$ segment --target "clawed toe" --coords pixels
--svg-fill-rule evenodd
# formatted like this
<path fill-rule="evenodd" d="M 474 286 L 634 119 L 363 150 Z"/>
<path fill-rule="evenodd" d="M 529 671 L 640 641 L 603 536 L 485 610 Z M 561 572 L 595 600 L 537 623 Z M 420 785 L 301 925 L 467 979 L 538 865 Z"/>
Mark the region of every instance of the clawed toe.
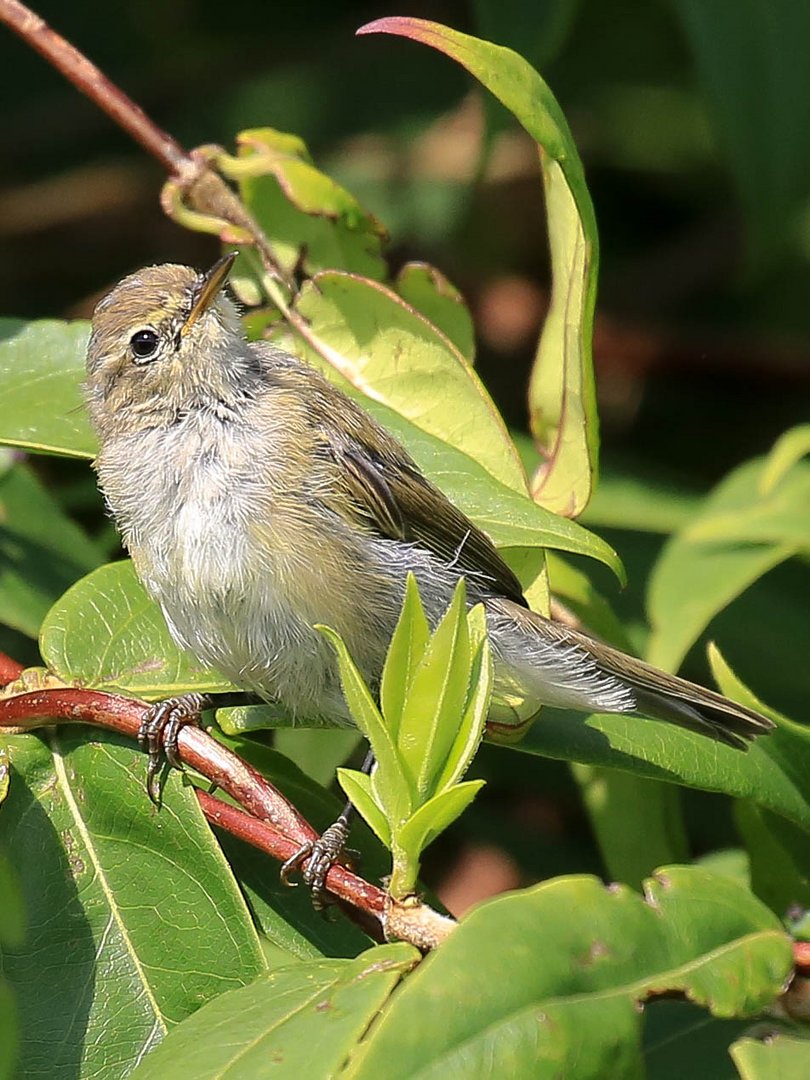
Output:
<path fill-rule="evenodd" d="M 291 886 L 295 884 L 289 880 L 291 874 L 302 868 L 302 880 L 310 888 L 313 906 L 317 910 L 323 910 L 327 903 L 326 877 L 334 864 L 342 860 L 345 852 L 356 858 L 357 853 L 353 851 L 346 852 L 346 842 L 348 835 L 348 823 L 340 818 L 326 830 L 318 840 L 305 844 L 289 859 L 281 867 L 280 876 L 283 883 Z"/>
<path fill-rule="evenodd" d="M 178 736 L 181 729 L 188 724 L 199 725 L 201 712 L 208 706 L 207 698 L 201 694 L 192 693 L 167 699 L 152 706 L 145 714 L 138 731 L 138 740 L 148 753 L 148 763 L 146 787 L 150 800 L 157 805 L 160 801 L 158 776 L 163 759 L 176 768 L 182 768 L 178 747 Z"/>

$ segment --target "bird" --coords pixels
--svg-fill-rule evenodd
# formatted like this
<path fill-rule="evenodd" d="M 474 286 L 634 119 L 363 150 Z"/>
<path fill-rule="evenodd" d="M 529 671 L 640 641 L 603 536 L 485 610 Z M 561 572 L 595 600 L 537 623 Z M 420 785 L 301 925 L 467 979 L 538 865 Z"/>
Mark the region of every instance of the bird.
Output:
<path fill-rule="evenodd" d="M 151 265 L 125 277 L 97 304 L 92 318 L 83 391 L 99 448 L 94 464 L 100 489 L 144 588 L 161 609 L 173 641 L 251 695 L 279 704 L 291 717 L 351 724 L 333 647 L 315 627 L 327 625 L 340 635 L 372 691 L 378 689 L 387 649 L 400 612 L 409 572 L 416 578 L 428 621 L 435 626 L 449 605 L 460 576 L 465 578 L 468 604 L 483 604 L 493 659 L 493 715 L 508 716 L 518 700 L 524 718 L 546 705 L 589 713 L 620 713 L 675 724 L 740 750 L 774 727 L 768 718 L 709 689 L 654 667 L 580 630 L 530 610 L 519 582 L 490 539 L 425 476 L 399 441 L 361 407 L 310 365 L 267 341 L 247 341 L 237 306 L 224 287 L 235 257 L 231 252 L 204 273 L 180 264 Z"/>

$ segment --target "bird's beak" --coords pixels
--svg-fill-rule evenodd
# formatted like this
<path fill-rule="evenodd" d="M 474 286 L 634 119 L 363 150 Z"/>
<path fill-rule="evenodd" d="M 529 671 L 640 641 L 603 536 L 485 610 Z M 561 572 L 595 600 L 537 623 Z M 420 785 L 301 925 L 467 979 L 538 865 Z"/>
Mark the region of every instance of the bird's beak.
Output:
<path fill-rule="evenodd" d="M 196 288 L 192 307 L 180 331 L 180 335 L 185 335 L 191 328 L 197 320 L 208 308 L 223 286 L 237 257 L 238 252 L 231 252 L 221 257 L 201 279 Z"/>

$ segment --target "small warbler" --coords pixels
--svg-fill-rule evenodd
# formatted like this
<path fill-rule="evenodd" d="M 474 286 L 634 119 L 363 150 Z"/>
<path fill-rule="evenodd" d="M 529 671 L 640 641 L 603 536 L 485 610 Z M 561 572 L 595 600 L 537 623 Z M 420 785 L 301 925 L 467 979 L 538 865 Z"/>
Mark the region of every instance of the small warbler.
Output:
<path fill-rule="evenodd" d="M 269 343 L 246 341 L 236 307 L 222 289 L 234 258 L 226 255 L 203 275 L 183 265 L 155 265 L 128 276 L 100 301 L 94 313 L 87 358 L 86 398 L 100 447 L 95 465 L 102 490 L 145 589 L 160 606 L 174 641 L 244 689 L 283 706 L 291 715 L 349 723 L 333 648 L 313 626 L 324 623 L 339 633 L 372 689 L 378 686 L 385 656 L 401 607 L 408 571 L 415 575 L 429 620 L 435 625 L 445 611 L 460 575 L 466 578 L 469 604 L 484 603 L 494 661 L 493 716 L 525 718 L 545 704 L 589 712 L 629 713 L 674 723 L 738 748 L 774 726 L 767 718 L 714 692 L 660 670 L 528 608 L 517 580 L 489 539 L 424 476 L 402 446 L 353 401 L 306 364 Z"/>

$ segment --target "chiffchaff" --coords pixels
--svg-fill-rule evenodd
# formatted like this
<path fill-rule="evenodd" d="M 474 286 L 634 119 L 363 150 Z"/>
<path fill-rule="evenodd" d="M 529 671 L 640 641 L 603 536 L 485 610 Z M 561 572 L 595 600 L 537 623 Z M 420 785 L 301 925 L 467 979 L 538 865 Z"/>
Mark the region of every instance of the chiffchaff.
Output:
<path fill-rule="evenodd" d="M 88 352 L 86 396 L 100 447 L 96 463 L 100 486 L 145 588 L 160 606 L 175 642 L 246 690 L 279 703 L 294 716 L 351 722 L 342 695 L 334 651 L 314 624 L 327 624 L 339 633 L 372 689 L 377 687 L 410 570 L 415 575 L 429 620 L 435 625 L 448 605 L 460 575 L 466 578 L 469 603 L 485 605 L 494 662 L 493 715 L 501 722 L 525 720 L 544 704 L 589 712 L 631 713 L 680 725 L 737 748 L 773 727 L 768 719 L 709 690 L 656 669 L 593 638 L 528 610 L 517 580 L 487 536 L 426 479 L 398 441 L 311 367 L 269 343 L 246 341 L 235 306 L 222 290 L 233 259 L 226 255 L 205 275 L 181 265 L 151 266 L 125 278 L 96 306 Z"/>

